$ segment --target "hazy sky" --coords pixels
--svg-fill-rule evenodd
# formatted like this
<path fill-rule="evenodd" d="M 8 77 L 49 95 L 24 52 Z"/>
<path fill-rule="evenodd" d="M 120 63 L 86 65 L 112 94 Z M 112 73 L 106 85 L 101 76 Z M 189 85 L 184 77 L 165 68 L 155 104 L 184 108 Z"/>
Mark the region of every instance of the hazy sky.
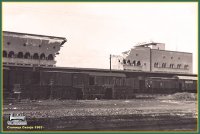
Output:
<path fill-rule="evenodd" d="M 68 41 L 61 50 L 59 55 L 56 58 L 57 62 L 57 66 L 74 67 L 101 68 L 109 68 L 109 54 L 121 54 L 121 52 L 128 50 L 138 43 L 148 41 L 160 42 L 166 44 L 166 50 L 190 52 L 193 53 L 193 72 L 197 74 L 197 42 L 198 38 L 197 31 L 198 11 L 197 2 L 174 3 L 138 3 L 134 2 L 130 3 L 113 3 L 99 3 L 95 2 L 75 3 L 71 3 L 67 2 L 63 3 L 29 3 L 19 3 L 3 2 L 3 30 L 8 31 L 47 35 L 65 37 Z"/>

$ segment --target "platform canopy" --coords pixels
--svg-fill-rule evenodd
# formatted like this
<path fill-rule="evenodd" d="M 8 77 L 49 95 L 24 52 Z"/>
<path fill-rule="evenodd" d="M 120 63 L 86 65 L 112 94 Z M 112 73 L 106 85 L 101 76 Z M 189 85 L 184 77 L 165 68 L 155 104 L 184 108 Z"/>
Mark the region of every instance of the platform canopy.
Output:
<path fill-rule="evenodd" d="M 174 77 L 182 80 L 198 80 L 198 78 L 193 76 L 176 76 Z"/>
<path fill-rule="evenodd" d="M 95 72 L 87 72 L 89 75 L 94 76 L 104 76 L 117 77 L 126 77 L 126 75 L 122 73 L 109 73 Z"/>

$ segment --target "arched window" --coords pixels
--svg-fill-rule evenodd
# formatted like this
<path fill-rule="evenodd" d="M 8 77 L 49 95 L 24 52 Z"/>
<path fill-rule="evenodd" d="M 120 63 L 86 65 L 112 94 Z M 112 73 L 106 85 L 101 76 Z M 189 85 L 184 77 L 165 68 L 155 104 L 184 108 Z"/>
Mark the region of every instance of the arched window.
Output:
<path fill-rule="evenodd" d="M 154 67 L 158 67 L 158 62 L 156 62 L 155 64 L 154 62 Z"/>
<path fill-rule="evenodd" d="M 154 63 L 154 67 L 157 67 L 157 63 Z"/>
<path fill-rule="evenodd" d="M 170 64 L 170 68 L 174 68 L 174 64 Z"/>
<path fill-rule="evenodd" d="M 49 54 L 48 59 L 49 60 L 53 60 L 54 59 L 52 54 Z"/>
<path fill-rule="evenodd" d="M 34 59 L 39 59 L 39 57 L 38 53 L 34 53 L 33 58 Z"/>
<path fill-rule="evenodd" d="M 140 66 L 141 64 L 141 62 L 139 60 L 137 63 L 137 66 Z"/>
<path fill-rule="evenodd" d="M 181 68 L 181 64 L 177 64 L 177 68 L 180 69 Z"/>
<path fill-rule="evenodd" d="M 126 60 L 124 58 L 123 60 L 123 64 L 126 64 Z"/>
<path fill-rule="evenodd" d="M 9 58 L 14 58 L 14 52 L 12 51 L 10 51 L 8 55 Z"/>
<path fill-rule="evenodd" d="M 127 62 L 130 66 L 131 64 L 130 60 L 129 59 Z"/>
<path fill-rule="evenodd" d="M 3 57 L 7 57 L 7 51 L 3 51 Z"/>
<path fill-rule="evenodd" d="M 162 68 L 165 68 L 165 63 L 162 63 Z"/>
<path fill-rule="evenodd" d="M 189 65 L 184 65 L 184 69 L 188 69 Z"/>
<path fill-rule="evenodd" d="M 162 68 L 166 68 L 166 63 L 162 63 Z"/>
<path fill-rule="evenodd" d="M 133 63 L 134 67 L 136 65 L 136 61 L 134 59 Z"/>
<path fill-rule="evenodd" d="M 25 59 L 29 59 L 30 57 L 30 53 L 28 52 L 26 52 L 24 56 Z"/>
<path fill-rule="evenodd" d="M 44 60 L 45 58 L 45 54 L 43 52 L 40 56 L 40 59 Z"/>
<path fill-rule="evenodd" d="M 19 52 L 17 56 L 17 58 L 23 58 L 23 53 L 21 52 Z"/>

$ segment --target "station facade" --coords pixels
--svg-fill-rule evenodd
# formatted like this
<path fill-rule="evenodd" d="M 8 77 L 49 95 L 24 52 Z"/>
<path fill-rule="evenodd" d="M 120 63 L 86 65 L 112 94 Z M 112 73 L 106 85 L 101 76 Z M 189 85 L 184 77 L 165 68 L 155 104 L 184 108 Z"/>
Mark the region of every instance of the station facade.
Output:
<path fill-rule="evenodd" d="M 55 58 L 61 47 L 66 41 L 66 39 L 61 37 L 48 36 L 31 34 L 8 32 L 3 32 L 3 96 L 5 100 L 26 99 L 34 100 L 39 99 L 96 99 L 94 98 L 103 99 L 130 99 L 135 97 L 135 94 L 144 93 L 167 93 L 165 94 L 180 92 L 197 92 L 197 75 L 192 73 L 192 53 L 168 51 L 165 50 L 165 44 L 159 43 L 152 43 L 139 45 L 129 51 L 122 53 L 122 55 L 112 56 L 111 58 L 113 67 L 112 70 L 106 69 L 78 68 L 54 67 L 56 62 Z"/>
<path fill-rule="evenodd" d="M 111 69 L 122 70 L 145 71 L 150 72 L 161 72 L 182 73 L 192 73 L 192 53 L 185 52 L 171 51 L 165 50 L 165 44 L 163 43 L 158 43 L 150 42 L 152 43 L 147 43 L 140 45 L 135 46 L 135 47 L 128 51 L 122 53 L 122 55 L 112 55 L 111 58 Z"/>
<path fill-rule="evenodd" d="M 66 39 L 61 37 L 48 36 L 31 34 L 22 33 L 10 32 L 4 31 L 3 34 L 3 64 L 6 65 L 14 65 L 33 66 L 51 66 L 49 67 L 55 66 L 56 63 L 55 58 L 59 53 L 60 48 L 66 41 Z"/>

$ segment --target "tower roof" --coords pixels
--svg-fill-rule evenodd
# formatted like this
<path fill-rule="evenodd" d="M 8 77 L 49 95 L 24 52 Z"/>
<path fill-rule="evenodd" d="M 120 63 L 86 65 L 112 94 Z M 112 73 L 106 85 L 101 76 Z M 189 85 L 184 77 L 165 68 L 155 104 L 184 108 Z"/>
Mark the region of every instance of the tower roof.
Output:
<path fill-rule="evenodd" d="M 145 43 L 140 43 L 135 46 L 136 47 L 143 47 L 154 46 L 158 44 L 164 44 L 164 43 L 150 42 L 143 42 Z"/>

